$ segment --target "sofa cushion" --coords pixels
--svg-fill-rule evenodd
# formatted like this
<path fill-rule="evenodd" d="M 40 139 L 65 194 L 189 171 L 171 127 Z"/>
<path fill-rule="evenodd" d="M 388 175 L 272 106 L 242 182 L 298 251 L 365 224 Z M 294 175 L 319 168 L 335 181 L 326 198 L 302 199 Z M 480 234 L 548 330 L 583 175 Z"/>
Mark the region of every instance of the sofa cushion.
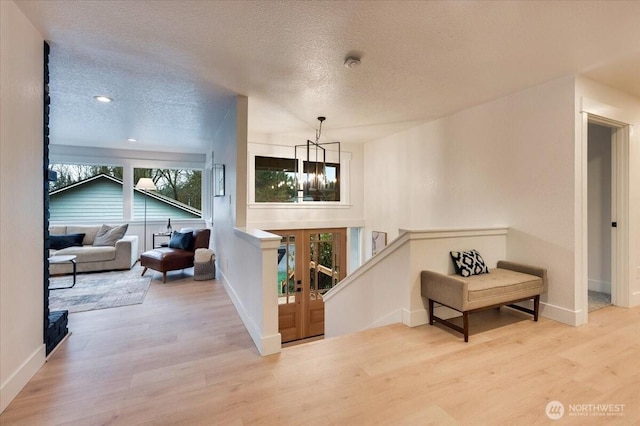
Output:
<path fill-rule="evenodd" d="M 191 251 L 193 251 L 193 231 L 186 232 L 182 232 L 174 231 L 171 238 L 169 242 L 169 248 L 173 248 Z"/>
<path fill-rule="evenodd" d="M 52 235 L 58 235 L 67 234 L 67 226 L 56 225 L 53 225 L 49 226 L 49 234 Z"/>
<path fill-rule="evenodd" d="M 92 245 L 94 241 L 95 237 L 97 233 L 100 228 L 100 225 L 70 225 L 66 227 L 66 233 L 84 233 L 85 235 L 82 245 Z"/>
<path fill-rule="evenodd" d="M 50 249 L 58 250 L 74 246 L 82 246 L 82 242 L 85 236 L 85 233 L 77 233 L 79 234 L 74 234 L 50 235 Z"/>
<path fill-rule="evenodd" d="M 462 252 L 452 251 L 451 250 L 450 255 L 453 261 L 456 274 L 466 277 L 487 273 L 489 272 L 489 270 L 480 254 L 477 250 L 471 250 Z"/>
<path fill-rule="evenodd" d="M 111 246 L 96 246 L 87 245 L 80 247 L 71 247 L 56 251 L 54 256 L 63 255 L 77 255 L 76 261 L 77 263 L 98 262 L 110 261 L 116 259 L 116 248 Z"/>
<path fill-rule="evenodd" d="M 93 243 L 94 246 L 115 246 L 116 242 L 122 238 L 125 234 L 128 228 L 128 224 L 124 224 L 116 227 L 111 227 L 106 225 L 102 225 L 97 233 Z"/>

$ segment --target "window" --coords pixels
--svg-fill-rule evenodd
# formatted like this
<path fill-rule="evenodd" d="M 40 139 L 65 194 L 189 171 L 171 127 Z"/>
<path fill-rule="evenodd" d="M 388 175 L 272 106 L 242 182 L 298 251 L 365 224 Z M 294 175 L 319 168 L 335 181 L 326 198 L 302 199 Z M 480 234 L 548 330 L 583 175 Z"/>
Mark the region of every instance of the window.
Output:
<path fill-rule="evenodd" d="M 303 170 L 304 170 L 303 177 L 304 184 L 303 187 L 304 201 L 340 201 L 340 190 L 339 186 L 340 176 L 340 168 L 339 164 L 329 163 L 324 163 L 316 162 L 310 162 L 304 161 Z"/>
<path fill-rule="evenodd" d="M 201 218 L 201 199 L 202 171 L 189 169 L 148 169 L 134 168 L 134 187 L 140 178 L 145 177 L 152 179 L 157 189 L 146 193 L 137 189 L 134 194 L 134 219 L 144 219 L 145 201 L 146 196 L 147 211 L 146 219 L 164 219 L 168 218 L 183 219 Z"/>
<path fill-rule="evenodd" d="M 123 167 L 65 164 L 51 164 L 49 168 L 57 173 L 57 180 L 50 183 L 50 193 L 49 204 L 50 220 L 55 221 L 85 220 L 100 219 L 106 221 L 111 220 L 118 221 L 123 219 L 123 196 L 122 185 Z"/>
<path fill-rule="evenodd" d="M 296 165 L 296 159 L 275 157 L 255 156 L 255 202 L 276 202 L 321 201 L 340 201 L 340 165 L 335 163 L 324 163 L 302 161 L 303 172 L 299 174 L 302 181 L 302 192 L 298 194 L 297 186 Z"/>
<path fill-rule="evenodd" d="M 120 166 L 57 164 L 52 164 L 49 168 L 57 173 L 57 181 L 50 183 L 49 202 L 50 220 L 67 222 L 80 221 L 98 221 L 106 223 L 132 219 L 141 221 L 145 216 L 145 203 L 147 208 L 147 219 L 199 219 L 203 216 L 201 212 L 202 196 L 202 171 L 193 169 L 133 169 L 134 187 L 140 177 L 151 177 L 158 190 L 146 192 L 132 188 L 123 189 L 123 180 L 124 168 Z M 125 211 L 125 205 L 131 205 L 124 200 L 133 200 L 133 216 L 129 211 Z"/>
<path fill-rule="evenodd" d="M 255 156 L 255 202 L 295 202 L 297 197 L 295 167 L 295 160 L 286 158 L 269 157 Z"/>

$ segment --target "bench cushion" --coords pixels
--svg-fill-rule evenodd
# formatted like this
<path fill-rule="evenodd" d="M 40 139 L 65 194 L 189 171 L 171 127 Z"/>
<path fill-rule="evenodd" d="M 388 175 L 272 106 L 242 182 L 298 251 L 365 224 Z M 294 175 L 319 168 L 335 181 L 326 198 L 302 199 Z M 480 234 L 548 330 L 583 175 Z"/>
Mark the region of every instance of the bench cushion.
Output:
<path fill-rule="evenodd" d="M 446 275 L 430 271 L 422 271 L 421 280 L 421 290 L 423 296 L 462 312 L 502 304 L 535 296 L 546 292 L 546 270 L 519 265 L 515 267 L 511 263 L 501 261 L 496 268 L 492 269 L 489 273 L 464 277 L 457 275 Z"/>
<path fill-rule="evenodd" d="M 466 278 L 468 282 L 468 290 L 467 299 L 469 302 L 502 297 L 502 296 L 529 290 L 542 289 L 542 279 L 539 277 L 518 272 L 505 269 L 495 268 L 491 272 L 480 275 L 476 275 Z"/>

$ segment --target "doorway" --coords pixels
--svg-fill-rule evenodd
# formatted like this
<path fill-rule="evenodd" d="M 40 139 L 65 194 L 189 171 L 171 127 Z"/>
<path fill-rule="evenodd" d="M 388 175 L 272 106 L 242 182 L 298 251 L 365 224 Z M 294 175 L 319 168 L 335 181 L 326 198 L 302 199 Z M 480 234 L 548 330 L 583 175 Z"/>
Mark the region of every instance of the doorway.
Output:
<path fill-rule="evenodd" d="M 283 343 L 323 335 L 324 331 L 324 306 L 323 295 L 346 276 L 346 228 L 332 228 L 328 229 L 313 229 L 269 231 L 282 237 L 278 253 L 278 279 L 277 283 L 278 293 L 279 330 Z"/>
<path fill-rule="evenodd" d="M 588 156 L 587 174 L 588 178 L 587 208 L 588 236 L 588 312 L 612 305 L 612 293 L 614 289 L 612 277 L 612 267 L 615 263 L 614 257 L 615 252 L 612 248 L 616 224 L 613 209 L 615 205 L 615 180 L 613 175 L 615 144 L 612 138 L 613 128 L 589 121 L 587 146 Z"/>

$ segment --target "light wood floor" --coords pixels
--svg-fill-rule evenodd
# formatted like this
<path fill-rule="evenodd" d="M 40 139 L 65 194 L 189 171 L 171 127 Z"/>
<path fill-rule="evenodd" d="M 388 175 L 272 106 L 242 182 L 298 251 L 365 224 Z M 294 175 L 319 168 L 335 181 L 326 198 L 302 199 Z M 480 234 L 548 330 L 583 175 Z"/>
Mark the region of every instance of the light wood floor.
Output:
<path fill-rule="evenodd" d="M 73 335 L 39 372 L 0 417 L 0 424 L 71 425 L 133 424 L 236 425 L 272 424 L 283 425 L 446 425 L 453 424 L 521 425 L 551 424 L 544 411 L 548 401 L 556 400 L 564 403 L 565 415 L 557 424 L 640 424 L 640 310 L 608 307 L 590 314 L 590 325 L 574 328 L 543 318 L 536 324 L 521 313 L 504 308 L 471 316 L 471 341 L 465 345 L 460 336 L 438 326 L 409 327 L 394 325 L 333 339 L 321 340 L 284 349 L 282 354 L 260 358 L 220 282 L 197 282 L 178 274 L 170 274 L 166 285 L 155 279 L 143 304 L 69 315 Z M 624 404 L 622 417 L 570 417 L 570 404 Z"/>

